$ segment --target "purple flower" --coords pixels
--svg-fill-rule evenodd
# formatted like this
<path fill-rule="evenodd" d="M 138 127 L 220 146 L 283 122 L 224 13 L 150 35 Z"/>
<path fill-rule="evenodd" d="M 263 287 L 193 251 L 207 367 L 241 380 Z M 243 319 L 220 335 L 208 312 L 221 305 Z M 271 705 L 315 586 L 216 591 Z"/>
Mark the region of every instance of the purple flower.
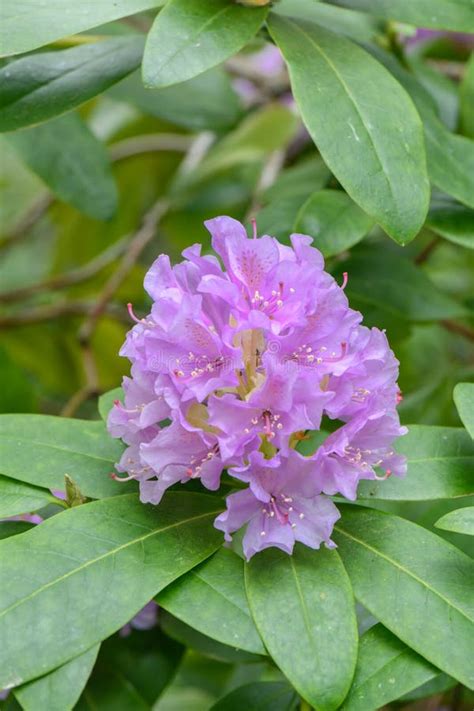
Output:
<path fill-rule="evenodd" d="M 404 458 L 392 452 L 393 442 L 406 431 L 400 425 L 396 409 L 399 398 L 397 382 L 398 364 L 382 331 L 361 326 L 362 315 L 350 308 L 344 290 L 347 274 L 341 286 L 324 270 L 323 258 L 308 236 L 293 234 L 290 247 L 267 235 L 249 238 L 243 226 L 231 217 L 218 217 L 206 223 L 217 256 L 202 256 L 198 244 L 183 251 L 184 261 L 174 267 L 163 254 L 154 262 L 144 281 L 153 302 L 149 315 L 139 320 L 129 308 L 135 322 L 120 353 L 132 361 L 131 378 L 124 378 L 124 403 L 117 402 L 109 415 L 109 431 L 128 445 L 116 469 L 139 482 L 141 501 L 158 504 L 168 487 L 197 478 L 209 490 L 218 490 L 223 469 L 249 487 L 227 497 L 227 511 L 216 519 L 216 526 L 229 534 L 248 523 L 243 546 L 247 557 L 272 544 L 290 553 L 296 539 L 316 549 L 323 541 L 330 546 L 331 530 L 339 512 L 325 494 L 340 494 L 354 500 L 359 480 L 405 474 Z M 319 429 L 324 416 L 343 423 L 311 457 L 303 457 L 293 449 L 306 432 Z"/>

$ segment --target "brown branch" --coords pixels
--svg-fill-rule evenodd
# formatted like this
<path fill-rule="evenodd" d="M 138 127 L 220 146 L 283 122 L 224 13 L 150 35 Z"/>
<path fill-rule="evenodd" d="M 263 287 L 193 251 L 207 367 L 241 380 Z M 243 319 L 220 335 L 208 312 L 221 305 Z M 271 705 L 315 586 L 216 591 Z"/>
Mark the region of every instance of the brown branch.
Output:
<path fill-rule="evenodd" d="M 89 314 L 95 303 L 90 301 L 62 301 L 52 304 L 38 306 L 23 310 L 17 313 L 5 315 L 0 315 L 0 328 L 9 328 L 40 323 L 65 316 L 83 316 Z M 127 323 L 129 322 L 123 311 L 123 307 L 116 304 L 107 304 L 106 314 L 112 318 Z"/>
<path fill-rule="evenodd" d="M 33 205 L 13 228 L 3 238 L 0 242 L 0 250 L 7 248 L 21 239 L 35 223 L 47 210 L 54 201 L 54 196 L 48 194 L 43 196 Z"/>
<path fill-rule="evenodd" d="M 429 257 L 439 244 L 441 242 L 441 238 L 439 236 L 435 236 L 421 251 L 416 257 L 414 261 L 416 265 L 420 265 L 424 263 Z"/>
<path fill-rule="evenodd" d="M 451 320 L 442 320 L 441 325 L 447 330 L 463 337 L 470 341 L 474 341 L 474 329 L 468 326 L 456 322 Z"/>

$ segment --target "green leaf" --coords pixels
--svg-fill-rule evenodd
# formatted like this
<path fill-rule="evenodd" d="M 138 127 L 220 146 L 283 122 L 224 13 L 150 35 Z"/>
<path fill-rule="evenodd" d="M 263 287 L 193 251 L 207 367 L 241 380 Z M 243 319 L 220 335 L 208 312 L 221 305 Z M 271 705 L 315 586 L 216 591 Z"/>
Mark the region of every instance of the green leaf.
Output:
<path fill-rule="evenodd" d="M 340 711 L 375 711 L 428 681 L 441 675 L 441 672 L 405 645 L 379 623 L 366 632 L 360 639 L 358 660 L 352 686 Z"/>
<path fill-rule="evenodd" d="M 275 181 L 264 193 L 264 199 L 269 202 L 283 199 L 296 197 L 304 199 L 308 198 L 313 192 L 323 189 L 327 184 L 331 175 L 329 170 L 323 160 L 318 156 L 311 156 L 286 169 L 281 172 Z"/>
<path fill-rule="evenodd" d="M 251 617 L 246 598 L 244 582 L 244 565 L 242 559 L 230 550 L 221 549 L 212 557 L 160 593 L 157 599 L 159 605 L 184 622 L 206 635 L 236 649 L 241 649 L 257 654 L 265 655 L 266 653 Z"/>
<path fill-rule="evenodd" d="M 199 0 L 170 0 L 158 15 L 148 35 L 143 60 L 143 80 L 146 87 L 153 88 L 164 87 L 190 79 L 221 63 L 244 47 L 257 32 L 264 21 L 268 12 L 268 8 L 247 8 L 227 0 L 208 0 L 204 3 Z"/>
<path fill-rule="evenodd" d="M 396 451 L 407 456 L 408 474 L 402 479 L 393 476 L 383 482 L 371 481 L 361 482 L 358 491 L 359 498 L 370 498 L 407 501 L 426 500 L 463 497 L 474 494 L 474 481 L 472 475 L 474 467 L 474 445 L 469 436 L 462 428 L 416 425 L 410 425 L 408 434 L 400 438 L 396 446 Z"/>
<path fill-rule="evenodd" d="M 428 208 L 429 192 L 421 121 L 408 95 L 393 77 L 375 60 L 362 49 L 346 39 L 316 25 L 271 15 L 269 27 L 288 64 L 293 92 L 306 126 L 328 166 L 352 198 L 397 241 L 403 244 L 413 239 L 423 224 Z"/>
<path fill-rule="evenodd" d="M 301 696 L 320 711 L 330 711 L 339 707 L 349 689 L 357 657 L 357 628 L 351 587 L 337 552 L 324 549 L 315 551 L 298 544 L 291 556 L 276 548 L 268 548 L 252 558 L 245 568 L 248 601 L 254 620 L 266 647 L 276 663 Z"/>
<path fill-rule="evenodd" d="M 290 685 L 284 682 L 267 682 L 253 682 L 237 688 L 232 691 L 212 706 L 211 711 L 242 711 L 243 708 L 247 711 L 290 711 L 296 707 L 297 696 Z"/>
<path fill-rule="evenodd" d="M 460 121 L 462 132 L 470 138 L 474 138 L 474 55 L 472 55 L 466 65 L 460 88 Z"/>
<path fill-rule="evenodd" d="M 122 387 L 118 387 L 114 389 L 105 393 L 99 397 L 98 402 L 98 407 L 99 413 L 102 419 L 106 423 L 110 410 L 112 409 L 113 405 L 116 400 L 123 400 L 123 391 Z"/>
<path fill-rule="evenodd" d="M 93 668 L 99 649 L 99 644 L 46 675 L 15 689 L 14 695 L 25 711 L 38 711 L 38 709 L 48 709 L 48 711 L 62 711 L 73 708 L 78 700 Z"/>
<path fill-rule="evenodd" d="M 401 640 L 436 666 L 468 686 L 474 684 L 472 664 L 474 640 L 472 624 L 474 614 L 472 592 L 474 581 L 474 561 L 453 546 L 434 534 L 409 521 L 378 511 L 351 506 L 342 506 L 343 518 L 336 524 L 333 536 L 354 588 L 355 595 L 367 609 Z"/>
<path fill-rule="evenodd" d="M 376 16 L 389 20 L 395 20 L 425 28 L 453 30 L 464 32 L 474 31 L 474 9 L 471 0 L 410 0 L 329 0 L 330 2 L 357 10 L 368 12 Z"/>
<path fill-rule="evenodd" d="M 472 438 L 474 439 L 474 383 L 459 383 L 454 387 L 453 397 L 460 417 L 466 429 Z"/>
<path fill-rule="evenodd" d="M 474 249 L 474 210 L 470 209 L 458 204 L 453 203 L 447 206 L 443 205 L 431 209 L 427 219 L 426 226 L 446 239 L 454 243 L 470 249 Z"/>
<path fill-rule="evenodd" d="M 139 71 L 133 74 L 109 90 L 108 94 L 117 100 L 129 102 L 145 113 L 166 120 L 194 131 L 208 129 L 222 131 L 231 127 L 237 122 L 241 112 L 239 100 L 231 85 L 229 78 L 225 72 L 218 67 L 182 84 L 159 90 L 150 90 L 143 87 Z"/>
<path fill-rule="evenodd" d="M 18 481 L 0 475 L 0 519 L 38 510 L 55 500 L 48 490 L 37 487 Z"/>
<path fill-rule="evenodd" d="M 57 52 L 38 53 L 17 59 L 0 68 L 0 131 L 13 130 L 41 122 L 68 111 L 100 93 L 140 66 L 143 49 L 143 39 L 139 36 L 128 36 L 115 39 L 110 39 Z"/>
<path fill-rule="evenodd" d="M 82 212 L 96 219 L 109 219 L 117 209 L 118 196 L 107 153 L 105 147 L 91 132 L 78 115 L 70 113 L 38 126 L 9 134 L 8 139 L 18 152 L 23 160 L 51 189 L 58 197 L 73 205 Z"/>
<path fill-rule="evenodd" d="M 474 506 L 468 506 L 463 508 L 457 509 L 450 512 L 441 517 L 435 524 L 436 527 L 445 530 L 468 535 L 474 536 Z"/>
<path fill-rule="evenodd" d="M 35 527 L 35 524 L 30 523 L 25 521 L 0 521 L 0 540 L 23 533 Z"/>
<path fill-rule="evenodd" d="M 163 4 L 163 0 L 115 0 L 111 2 L 98 3 L 97 0 L 81 0 L 80 4 L 73 0 L 63 0 L 58 4 L 48 2 L 43 5 L 36 0 L 22 0 L 21 13 L 18 13 L 18 0 L 4 0 L 1 5 L 0 14 L 0 51 L 3 56 L 27 52 L 69 35 L 78 33 L 89 29 Z"/>
<path fill-rule="evenodd" d="M 279 0 L 272 9 L 278 14 L 313 22 L 328 29 L 342 34 L 361 42 L 370 42 L 380 35 L 380 21 L 362 13 L 352 11 L 347 9 L 335 8 L 323 2 L 315 2 L 315 0 Z"/>
<path fill-rule="evenodd" d="M 127 484 L 122 484 L 111 479 L 110 474 L 123 451 L 123 445 L 118 441 L 111 438 L 102 422 L 77 420 L 43 415 L 0 415 L 0 459 L 2 463 L 2 472 L 9 477 L 48 488 L 64 489 L 64 475 L 69 474 L 78 485 L 84 495 L 94 498 L 99 498 L 125 492 Z"/>
<path fill-rule="evenodd" d="M 134 494 L 91 503 L 68 510 L 47 520 L 32 530 L 0 542 L 0 634 L 4 643 L 0 651 L 0 688 L 19 685 L 64 663 L 110 635 L 131 619 L 162 588 L 209 556 L 221 544 L 221 535 L 211 524 L 221 507 L 217 498 L 198 494 L 168 493 L 158 507 L 142 505 Z M 67 635 L 58 621 L 58 613 L 64 605 L 67 599 Z M 28 576 L 19 573 L 27 569 Z"/>
<path fill-rule="evenodd" d="M 323 190 L 313 194 L 301 208 L 296 219 L 295 231 L 313 236 L 314 240 L 313 245 L 320 250 L 325 257 L 333 256 L 349 248 L 360 241 L 370 230 L 375 221 L 361 210 L 346 193 L 334 190 Z"/>

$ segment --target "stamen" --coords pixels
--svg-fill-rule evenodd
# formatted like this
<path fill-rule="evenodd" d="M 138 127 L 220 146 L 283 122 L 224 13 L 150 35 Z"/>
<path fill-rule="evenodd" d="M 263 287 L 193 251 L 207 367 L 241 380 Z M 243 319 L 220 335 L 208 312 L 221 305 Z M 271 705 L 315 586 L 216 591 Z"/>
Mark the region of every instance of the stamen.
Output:
<path fill-rule="evenodd" d="M 257 226 L 256 219 L 252 217 L 251 221 L 253 232 L 253 239 L 257 239 Z"/>
<path fill-rule="evenodd" d="M 135 474 L 130 474 L 132 475 L 122 477 L 117 474 L 114 472 L 112 472 L 109 477 L 116 481 L 124 483 L 129 481 L 135 479 Z"/>
<path fill-rule="evenodd" d="M 144 323 L 146 319 L 139 319 L 135 314 L 133 310 L 133 305 L 130 303 L 127 304 L 127 309 L 130 316 L 136 323 Z"/>
<path fill-rule="evenodd" d="M 343 282 L 341 286 L 341 289 L 344 290 L 348 282 L 348 274 L 349 273 L 345 272 L 343 274 Z"/>

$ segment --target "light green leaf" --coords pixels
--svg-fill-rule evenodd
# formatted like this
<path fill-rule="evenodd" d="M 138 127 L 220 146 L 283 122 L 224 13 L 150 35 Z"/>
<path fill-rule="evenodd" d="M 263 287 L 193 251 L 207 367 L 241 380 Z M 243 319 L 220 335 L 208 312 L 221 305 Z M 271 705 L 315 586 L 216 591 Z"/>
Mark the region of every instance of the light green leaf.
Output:
<path fill-rule="evenodd" d="M 244 578 L 244 565 L 242 559 L 230 550 L 221 549 L 212 557 L 161 592 L 157 599 L 159 605 L 184 622 L 206 635 L 236 649 L 241 649 L 257 654 L 266 654 L 250 614 L 245 593 Z"/>
<path fill-rule="evenodd" d="M 471 0 L 340 0 L 329 0 L 330 2 L 357 10 L 368 12 L 376 16 L 390 20 L 395 20 L 425 28 L 456 30 L 463 32 L 474 31 L 474 10 Z"/>
<path fill-rule="evenodd" d="M 472 438 L 474 439 L 474 383 L 459 383 L 455 386 L 453 394 L 454 401 L 458 410 L 459 415 L 466 429 Z"/>
<path fill-rule="evenodd" d="M 346 9 L 332 7 L 324 2 L 317 2 L 313 0 L 279 0 L 272 9 L 275 13 L 312 22 L 362 42 L 374 40 L 380 33 L 380 20 L 376 19 L 365 14 Z"/>
<path fill-rule="evenodd" d="M 247 711 L 290 711 L 296 707 L 297 697 L 295 692 L 290 685 L 284 682 L 253 682 L 237 688 L 232 691 L 212 706 L 211 711 L 241 711 L 244 709 Z"/>
<path fill-rule="evenodd" d="M 120 80 L 140 65 L 143 49 L 143 38 L 134 35 L 114 39 L 110 39 L 57 52 L 38 53 L 17 59 L 3 66 L 0 70 L 0 131 L 14 130 L 44 121 L 78 106 Z"/>
<path fill-rule="evenodd" d="M 379 623 L 366 632 L 360 639 L 358 660 L 352 686 L 340 711 L 374 711 L 434 678 L 441 676 L 441 672 L 405 645 Z"/>
<path fill-rule="evenodd" d="M 455 203 L 446 206 L 444 205 L 436 206 L 431 209 L 427 219 L 426 226 L 446 239 L 454 243 L 470 249 L 474 249 L 474 210 L 465 207 Z"/>
<path fill-rule="evenodd" d="M 445 530 L 468 535 L 474 536 L 474 505 L 454 510 L 441 517 L 435 524 L 436 527 Z"/>
<path fill-rule="evenodd" d="M 321 549 L 316 551 L 298 544 L 291 556 L 276 548 L 268 548 L 252 558 L 245 568 L 247 594 L 250 608 L 258 630 L 270 655 L 301 696 L 309 703 L 321 711 L 330 711 L 339 707 L 349 689 L 357 657 L 357 628 L 351 587 L 337 552 Z"/>
<path fill-rule="evenodd" d="M 219 64 L 237 52 L 249 42 L 259 29 L 268 12 L 268 7 L 250 8 L 223 0 L 207 0 L 203 3 L 199 0 L 170 0 L 158 15 L 148 35 L 143 60 L 143 80 L 146 87 L 153 88 L 164 87 L 190 79 Z"/>
<path fill-rule="evenodd" d="M 103 421 L 107 422 L 108 415 L 113 406 L 114 402 L 117 400 L 123 401 L 123 390 L 120 386 L 114 389 L 105 393 L 99 397 L 98 402 L 98 407 L 99 413 Z"/>
<path fill-rule="evenodd" d="M 474 607 L 472 593 L 474 582 L 474 561 L 443 539 L 409 521 L 378 511 L 351 506 L 342 506 L 343 518 L 336 524 L 333 536 L 354 588 L 355 595 L 366 608 L 402 641 L 437 667 L 469 686 L 474 685 L 474 675 L 471 661 L 474 656 L 474 638 L 473 629 Z"/>
<path fill-rule="evenodd" d="M 0 476 L 0 519 L 10 517 L 29 512 L 35 511 L 54 501 L 54 498 L 48 490 L 33 486 L 20 481 L 16 481 L 7 477 Z"/>
<path fill-rule="evenodd" d="M 238 97 L 233 90 L 228 75 L 219 68 L 215 68 L 179 85 L 159 90 L 150 90 L 143 87 L 140 73 L 136 72 L 112 88 L 108 93 L 113 98 L 133 104 L 145 113 L 166 120 L 194 131 L 207 129 L 221 131 L 231 128 L 238 120 L 241 110 Z"/>
<path fill-rule="evenodd" d="M 43 4 L 37 0 L 22 0 L 20 14 L 17 0 L 5 0 L 1 3 L 0 16 L 0 54 L 9 55 L 27 52 L 69 35 L 75 34 L 129 15 L 162 5 L 165 0 L 114 0 L 114 2 L 97 2 L 97 0 L 83 0 L 79 3 L 74 0 L 49 0 Z"/>
<path fill-rule="evenodd" d="M 68 510 L 47 520 L 32 530 L 0 542 L 0 632 L 3 642 L 0 652 L 0 688 L 18 685 L 47 672 L 83 652 L 124 625 L 161 589 L 209 556 L 221 544 L 221 536 L 211 523 L 222 507 L 218 498 L 182 492 L 167 494 L 158 507 L 142 505 L 134 494 L 91 503 Z M 67 600 L 67 635 L 57 619 Z M 28 576 L 21 574 L 27 568 Z"/>
<path fill-rule="evenodd" d="M 44 709 L 50 711 L 62 711 L 73 708 L 78 700 L 93 668 L 99 649 L 99 644 L 46 675 L 15 689 L 14 694 L 24 711 L 38 711 Z"/>
<path fill-rule="evenodd" d="M 462 497 L 474 494 L 474 480 L 472 476 L 474 469 L 474 445 L 469 436 L 462 428 L 458 428 L 418 425 L 410 425 L 408 434 L 400 438 L 396 445 L 396 451 L 407 456 L 408 472 L 405 478 L 391 477 L 383 482 L 371 481 L 364 481 L 359 485 L 358 494 L 359 498 L 370 498 L 407 501 L 425 500 Z"/>
<path fill-rule="evenodd" d="M 118 196 L 107 153 L 103 144 L 91 133 L 86 125 L 77 114 L 70 113 L 38 126 L 9 134 L 8 139 L 18 152 L 23 160 L 51 189 L 59 197 L 93 218 L 106 219 L 113 215 L 117 207 Z"/>
<path fill-rule="evenodd" d="M 115 464 L 120 458 L 123 451 L 123 444 L 111 438 L 102 422 L 71 419 L 41 415 L 0 415 L 0 459 L 2 463 L 2 471 L 6 476 L 40 486 L 58 489 L 64 488 L 64 475 L 69 474 L 79 487 L 84 495 L 94 498 L 99 498 L 125 492 L 128 485 L 113 481 L 110 476 Z"/>
<path fill-rule="evenodd" d="M 313 24 L 271 15 L 269 27 L 288 64 L 293 91 L 304 121 L 324 160 L 351 197 L 397 241 L 403 244 L 413 239 L 423 224 L 428 209 L 429 187 L 425 165 L 422 124 L 414 106 L 405 91 L 383 67 L 362 49 L 344 38 Z"/>
<path fill-rule="evenodd" d="M 323 160 L 318 156 L 311 156 L 282 171 L 272 185 L 264 191 L 264 199 L 269 202 L 276 201 L 286 198 L 300 197 L 304 199 L 308 198 L 313 192 L 323 189 L 327 184 L 331 175 L 329 170 Z"/>
<path fill-rule="evenodd" d="M 466 65 L 464 74 L 460 88 L 460 121 L 462 132 L 470 138 L 474 138 L 474 54 L 472 54 Z"/>
<path fill-rule="evenodd" d="M 315 193 L 304 203 L 297 216 L 294 228 L 296 232 L 307 234 L 314 237 L 313 246 L 319 249 L 325 257 L 333 256 L 349 248 L 360 241 L 370 230 L 375 221 L 361 210 L 345 192 L 334 190 L 324 190 Z"/>

